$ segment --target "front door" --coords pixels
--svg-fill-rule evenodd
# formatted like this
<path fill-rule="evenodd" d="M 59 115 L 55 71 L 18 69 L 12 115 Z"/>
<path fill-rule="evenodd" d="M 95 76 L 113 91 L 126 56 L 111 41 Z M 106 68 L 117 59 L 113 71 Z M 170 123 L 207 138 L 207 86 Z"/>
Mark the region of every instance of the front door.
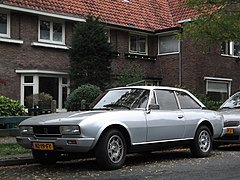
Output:
<path fill-rule="evenodd" d="M 165 90 L 156 90 L 155 92 L 157 103 L 158 105 L 159 103 L 159 109 L 151 110 L 151 111 L 147 116 L 147 127 L 148 131 L 147 136 L 147 140 L 148 142 L 157 141 L 161 141 L 174 140 L 183 138 L 185 129 L 185 118 L 183 112 L 179 109 L 174 92 L 173 91 Z"/>

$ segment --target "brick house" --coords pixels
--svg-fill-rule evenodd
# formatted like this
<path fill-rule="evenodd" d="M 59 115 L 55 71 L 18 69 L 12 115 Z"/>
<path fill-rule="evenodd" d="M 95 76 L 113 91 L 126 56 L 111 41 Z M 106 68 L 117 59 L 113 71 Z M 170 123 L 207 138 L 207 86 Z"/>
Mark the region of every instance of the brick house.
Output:
<path fill-rule="evenodd" d="M 237 43 L 231 42 L 225 43 L 224 46 L 218 45 L 211 47 L 208 51 L 204 53 L 189 41 L 180 41 L 174 38 L 174 34 L 180 30 L 182 23 L 189 21 L 194 12 L 181 6 L 181 1 L 177 0 L 94 0 L 90 1 L 84 0 L 47 0 L 43 1 L 31 0 L 0 0 L 0 95 L 6 96 L 18 100 L 23 104 L 25 98 L 29 95 L 44 92 L 51 94 L 57 101 L 58 110 L 64 108 L 64 102 L 67 96 L 70 91 L 69 86 L 70 81 L 68 76 L 69 64 L 68 50 L 71 44 L 71 38 L 74 28 L 74 24 L 78 22 L 85 23 L 85 17 L 90 13 L 95 16 L 99 16 L 101 21 L 104 22 L 109 30 L 109 38 L 117 54 L 112 63 L 113 76 L 117 77 L 123 73 L 124 69 L 138 65 L 144 75 L 143 81 L 145 85 L 161 85 L 174 86 L 177 84 L 181 84 L 197 92 L 207 94 L 214 99 L 225 99 L 234 92 L 240 89 L 240 64 Z"/>

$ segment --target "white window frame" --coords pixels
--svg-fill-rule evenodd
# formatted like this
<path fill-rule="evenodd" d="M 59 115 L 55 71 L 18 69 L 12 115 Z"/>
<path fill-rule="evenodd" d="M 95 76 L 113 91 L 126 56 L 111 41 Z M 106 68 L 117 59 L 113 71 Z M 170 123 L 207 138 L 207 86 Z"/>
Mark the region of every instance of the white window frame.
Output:
<path fill-rule="evenodd" d="M 232 79 L 224 78 L 207 77 L 204 77 L 204 79 L 206 82 L 206 95 L 208 92 L 208 86 L 209 82 L 217 83 L 221 83 L 228 84 L 228 98 L 230 97 L 231 93 L 231 89 Z"/>
<path fill-rule="evenodd" d="M 163 35 L 159 35 L 158 38 L 158 55 L 164 55 L 179 54 L 180 52 L 180 40 L 177 40 L 177 51 L 172 52 L 160 53 L 160 48 L 161 50 L 160 46 L 160 42 L 161 42 L 160 38 L 165 37 L 172 37 L 175 35 L 173 34 L 169 34 L 167 33 Z"/>
<path fill-rule="evenodd" d="M 129 53 L 134 54 L 148 55 L 148 37 L 146 35 L 138 34 L 130 33 L 129 36 Z M 145 39 L 145 52 L 141 52 L 137 50 L 138 51 L 135 51 L 131 50 L 131 36 L 136 36 L 138 40 L 139 38 L 140 37 L 144 37 Z M 137 46 L 140 46 L 139 41 L 137 41 Z"/>
<path fill-rule="evenodd" d="M 67 76 L 69 75 L 67 73 L 51 71 L 33 70 L 16 70 L 17 75 L 18 74 L 21 74 L 21 83 L 20 98 L 20 102 L 23 106 L 24 104 L 24 87 L 27 86 L 32 86 L 33 88 L 33 94 L 38 94 L 39 92 L 39 77 L 44 77 L 42 76 L 49 77 L 55 77 L 59 79 L 58 90 L 58 111 L 61 110 L 59 111 L 63 110 L 62 103 L 63 102 L 62 95 L 62 87 L 67 87 L 67 94 L 71 93 L 70 92 L 70 87 L 69 89 L 70 84 L 70 80 Z M 24 77 L 27 76 L 33 76 L 33 82 L 31 83 L 25 83 L 24 81 Z M 67 84 L 63 84 L 62 81 L 63 78 L 67 78 Z"/>
<path fill-rule="evenodd" d="M 10 22 L 11 24 L 10 17 L 10 12 L 9 11 L 1 10 L 0 9 L 0 13 L 8 15 L 7 16 L 7 33 L 6 34 L 0 33 L 0 37 L 9 38 L 10 38 Z"/>
<path fill-rule="evenodd" d="M 61 45 L 65 45 L 65 22 L 60 20 L 57 20 L 49 18 L 44 18 L 40 17 L 38 21 L 38 42 L 46 43 L 57 44 Z M 46 21 L 50 22 L 50 39 L 48 40 L 44 39 L 40 39 L 40 22 L 42 21 Z M 62 25 L 62 39 L 61 43 L 60 41 L 54 41 L 53 38 L 53 23 L 61 23 Z"/>
<path fill-rule="evenodd" d="M 222 53 L 221 51 L 221 55 L 224 56 L 239 57 L 240 57 L 240 56 L 238 56 L 234 55 L 234 41 L 229 41 L 225 42 L 225 48 L 227 52 L 223 53 L 225 52 Z"/>
<path fill-rule="evenodd" d="M 106 29 L 106 34 L 108 39 L 107 40 L 108 43 L 111 43 L 111 33 L 110 29 Z"/>

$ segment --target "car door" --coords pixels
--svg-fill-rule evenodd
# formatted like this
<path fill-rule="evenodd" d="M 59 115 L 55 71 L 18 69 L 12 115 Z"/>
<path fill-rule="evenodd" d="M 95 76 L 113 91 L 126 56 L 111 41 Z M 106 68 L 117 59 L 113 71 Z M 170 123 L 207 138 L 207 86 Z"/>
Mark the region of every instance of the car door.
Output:
<path fill-rule="evenodd" d="M 184 114 L 186 123 L 186 128 L 184 136 L 184 138 L 193 138 L 195 134 L 196 129 L 200 119 L 205 116 L 203 111 L 201 105 L 196 102 L 190 95 L 185 92 L 177 91 L 175 91 L 175 93 L 179 102 L 181 109 Z"/>
<path fill-rule="evenodd" d="M 169 140 L 180 139 L 183 137 L 185 129 L 185 118 L 183 113 L 179 108 L 174 91 L 168 90 L 154 90 L 154 94 L 155 102 L 159 105 L 159 109 L 153 109 L 146 115 L 147 121 L 147 140 L 148 142 L 155 141 L 165 141 Z"/>

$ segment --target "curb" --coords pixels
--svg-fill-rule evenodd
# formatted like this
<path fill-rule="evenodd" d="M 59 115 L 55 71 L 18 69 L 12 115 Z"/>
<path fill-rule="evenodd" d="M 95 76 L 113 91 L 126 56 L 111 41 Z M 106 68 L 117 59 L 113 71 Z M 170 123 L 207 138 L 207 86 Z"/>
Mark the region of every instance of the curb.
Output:
<path fill-rule="evenodd" d="M 30 156 L 26 156 L 28 157 L 22 157 L 10 159 L 0 159 L 0 166 L 7 166 L 20 165 L 27 164 L 31 164 L 37 162 Z"/>

